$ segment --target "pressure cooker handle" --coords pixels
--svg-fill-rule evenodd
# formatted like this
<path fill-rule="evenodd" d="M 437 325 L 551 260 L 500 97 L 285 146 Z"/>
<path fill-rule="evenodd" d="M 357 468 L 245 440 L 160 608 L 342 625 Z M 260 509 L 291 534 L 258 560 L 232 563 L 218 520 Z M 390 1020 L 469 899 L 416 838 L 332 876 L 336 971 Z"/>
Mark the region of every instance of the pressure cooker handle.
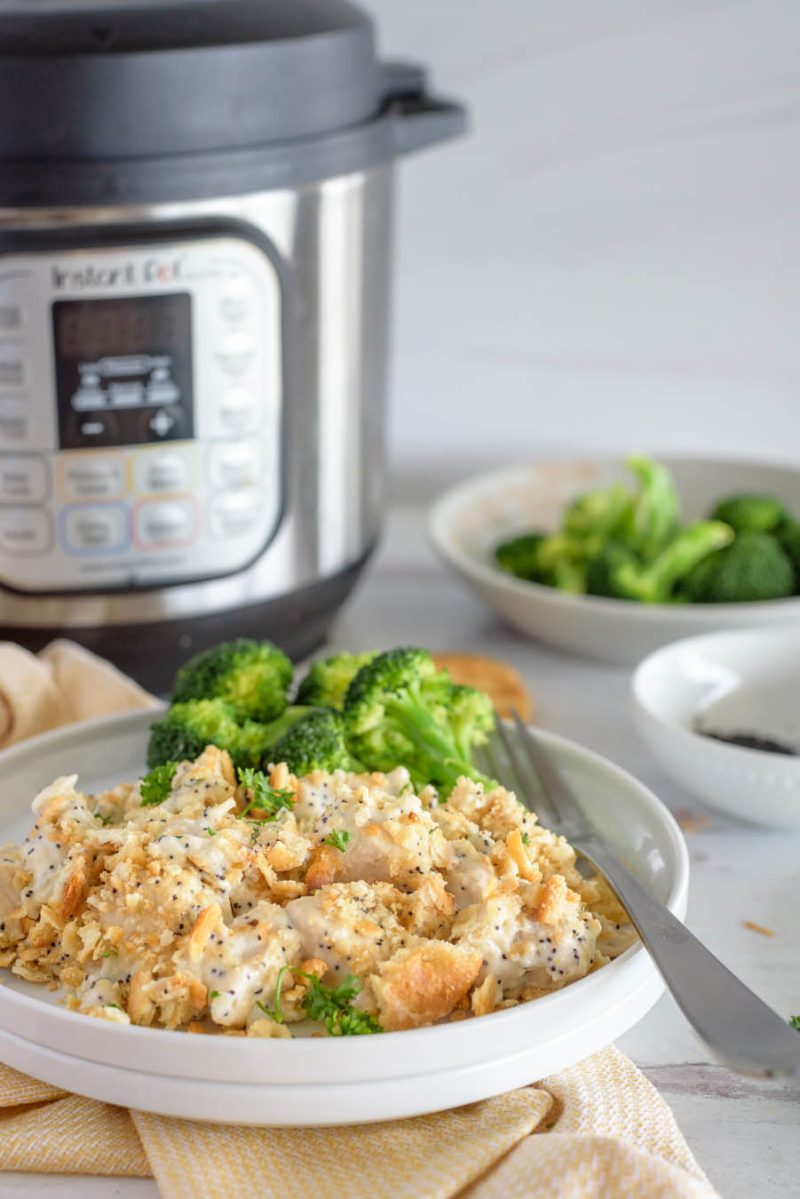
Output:
<path fill-rule="evenodd" d="M 393 118 L 393 139 L 397 156 L 408 154 L 464 133 L 467 127 L 467 114 L 464 106 L 454 101 L 432 97 L 427 91 L 427 71 L 417 64 L 401 61 L 384 63 L 384 108 Z"/>

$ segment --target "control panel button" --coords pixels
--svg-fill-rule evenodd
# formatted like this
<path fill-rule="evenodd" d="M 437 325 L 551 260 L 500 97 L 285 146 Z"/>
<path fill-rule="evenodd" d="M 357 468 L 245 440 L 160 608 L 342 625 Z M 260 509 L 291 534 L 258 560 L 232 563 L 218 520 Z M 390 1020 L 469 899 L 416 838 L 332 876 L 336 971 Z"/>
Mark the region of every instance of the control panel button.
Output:
<path fill-rule="evenodd" d="M 181 398 L 180 389 L 170 375 L 169 368 L 162 365 L 156 367 L 152 370 L 145 394 L 146 403 L 150 405 L 167 405 L 180 402 Z"/>
<path fill-rule="evenodd" d="M 141 440 L 148 441 L 157 441 L 176 440 L 186 435 L 186 422 L 183 414 L 180 409 L 159 408 L 155 410 L 144 410 L 140 415 L 139 419 L 142 435 Z"/>
<path fill-rule="evenodd" d="M 21 399 L 0 398 L 0 439 L 9 443 L 15 443 L 25 440 L 28 430 L 28 416 L 25 402 Z"/>
<path fill-rule="evenodd" d="M 245 319 L 254 308 L 256 301 L 252 285 L 244 277 L 237 277 L 228 279 L 223 287 L 219 302 L 220 312 L 225 319 L 234 323 Z"/>
<path fill-rule="evenodd" d="M 103 457 L 83 454 L 61 460 L 60 467 L 62 488 L 67 500 L 111 499 L 120 498 L 126 493 L 125 467 L 120 457 Z"/>
<path fill-rule="evenodd" d="M 0 386 L 17 387 L 23 386 L 25 381 L 24 363 L 21 346 L 14 343 L 0 343 Z"/>
<path fill-rule="evenodd" d="M 4 456 L 0 458 L 0 503 L 35 503 L 45 499 L 48 488 L 48 478 L 47 465 L 43 459 L 31 456 L 18 457 Z"/>
<path fill-rule="evenodd" d="M 51 545 L 51 527 L 49 514 L 37 508 L 0 508 L 0 548 L 8 554 L 20 556 L 32 556 L 46 553 Z"/>
<path fill-rule="evenodd" d="M 77 412 L 90 411 L 104 408 L 106 404 L 106 394 L 102 388 L 99 375 L 92 371 L 86 371 L 81 374 L 80 384 L 78 388 L 73 394 L 71 400 L 72 409 Z"/>
<path fill-rule="evenodd" d="M 243 375 L 251 365 L 255 356 L 255 348 L 250 338 L 243 333 L 231 333 L 222 343 L 217 353 L 218 360 L 224 371 L 232 376 L 239 377 Z"/>
<path fill-rule="evenodd" d="M 126 548 L 129 540 L 127 511 L 120 505 L 107 504 L 103 505 L 76 505 L 62 510 L 64 544 L 67 550 L 85 553 L 106 553 Z"/>
<path fill-rule="evenodd" d="M 74 439 L 71 444 L 77 447 L 104 446 L 119 444 L 119 423 L 116 417 L 110 412 L 73 412 L 71 422 Z"/>
<path fill-rule="evenodd" d="M 260 466 L 261 458 L 260 447 L 252 441 L 242 441 L 217 444 L 211 447 L 209 463 L 209 471 L 212 487 L 216 490 L 235 490 L 257 486 L 260 480 Z"/>
<path fill-rule="evenodd" d="M 187 542 L 193 536 L 195 521 L 195 512 L 193 503 L 189 500 L 176 500 L 169 501 L 149 501 L 141 503 L 136 510 L 135 521 L 137 541 L 144 547 L 170 546 Z"/>
<path fill-rule="evenodd" d="M 141 380 L 122 380 L 108 383 L 108 398 L 111 405 L 116 408 L 141 408 L 145 401 L 145 388 Z M 73 397 L 73 407 L 75 404 L 75 397 Z"/>
<path fill-rule="evenodd" d="M 17 333 L 22 329 L 23 323 L 23 310 L 19 304 L 12 303 L 0 302 L 0 332 Z"/>
<path fill-rule="evenodd" d="M 190 460 L 178 450 L 140 454 L 136 461 L 136 479 L 137 489 L 141 492 L 167 493 L 185 491 L 189 485 L 191 470 Z"/>
<path fill-rule="evenodd" d="M 260 499 L 259 492 L 253 488 L 241 491 L 217 496 L 212 499 L 210 506 L 210 520 L 209 524 L 211 535 L 219 539 L 239 536 L 248 532 L 258 519 Z"/>
<path fill-rule="evenodd" d="M 243 387 L 233 387 L 223 392 L 219 402 L 219 409 L 222 420 L 230 429 L 239 432 L 250 430 L 257 424 L 258 412 L 256 398 L 251 391 Z"/>

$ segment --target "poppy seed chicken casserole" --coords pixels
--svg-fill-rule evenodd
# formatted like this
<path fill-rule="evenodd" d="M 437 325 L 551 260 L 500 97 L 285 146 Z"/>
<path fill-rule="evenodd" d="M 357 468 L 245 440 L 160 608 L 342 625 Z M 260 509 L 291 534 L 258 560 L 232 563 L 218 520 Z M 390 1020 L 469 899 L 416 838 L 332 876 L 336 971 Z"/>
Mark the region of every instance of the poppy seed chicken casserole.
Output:
<path fill-rule="evenodd" d="M 416 793 L 404 768 L 385 773 L 315 772 L 297 779 L 283 763 L 263 772 L 235 770 L 227 752 L 211 745 L 198 758 L 152 772 L 146 779 L 93 797 L 76 790 L 77 775 L 59 778 L 34 799 L 35 824 L 22 845 L 0 848 L 0 963 L 25 980 L 64 990 L 69 1008 L 114 1022 L 261 1037 L 287 1037 L 297 1021 L 318 1021 L 333 1036 L 399 1030 L 484 1014 L 537 998 L 588 974 L 621 952 L 635 937 L 625 914 L 603 880 L 582 878 L 568 842 L 544 829 L 509 791 L 462 778 L 442 804 L 431 786 Z"/>

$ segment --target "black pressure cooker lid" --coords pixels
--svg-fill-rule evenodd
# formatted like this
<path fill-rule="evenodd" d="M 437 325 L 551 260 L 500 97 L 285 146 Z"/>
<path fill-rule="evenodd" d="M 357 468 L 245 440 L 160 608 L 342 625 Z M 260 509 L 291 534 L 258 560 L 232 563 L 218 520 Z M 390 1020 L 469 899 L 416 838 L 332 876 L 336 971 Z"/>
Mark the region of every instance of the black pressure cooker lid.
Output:
<path fill-rule="evenodd" d="M 151 154 L 186 153 L 260 144 L 323 133 L 365 120 L 375 112 L 381 93 L 371 20 L 347 0 L 136 0 L 126 3 L 93 0 L 0 0 L 0 157 L 129 157 Z"/>
<path fill-rule="evenodd" d="M 0 0 L 0 207 L 143 204 L 240 194 L 300 184 L 377 165 L 461 132 L 466 121 L 461 105 L 429 97 L 424 70 L 415 65 L 383 63 L 377 60 L 372 21 L 349 0 L 93 0 Z"/>

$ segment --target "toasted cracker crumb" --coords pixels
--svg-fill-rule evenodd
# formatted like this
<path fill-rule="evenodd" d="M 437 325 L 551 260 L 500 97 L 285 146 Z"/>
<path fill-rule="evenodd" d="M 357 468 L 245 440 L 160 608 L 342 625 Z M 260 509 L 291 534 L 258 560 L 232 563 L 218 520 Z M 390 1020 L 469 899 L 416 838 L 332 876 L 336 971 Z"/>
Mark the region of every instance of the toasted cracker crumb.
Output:
<path fill-rule="evenodd" d="M 744 928 L 745 927 L 766 937 L 772 937 L 776 935 L 775 931 L 750 920 L 743 921 Z"/>
<path fill-rule="evenodd" d="M 690 834 L 701 831 L 709 827 L 712 822 L 709 817 L 693 813 L 686 809 L 681 809 L 675 813 L 675 817 L 679 825 L 683 831 Z"/>

